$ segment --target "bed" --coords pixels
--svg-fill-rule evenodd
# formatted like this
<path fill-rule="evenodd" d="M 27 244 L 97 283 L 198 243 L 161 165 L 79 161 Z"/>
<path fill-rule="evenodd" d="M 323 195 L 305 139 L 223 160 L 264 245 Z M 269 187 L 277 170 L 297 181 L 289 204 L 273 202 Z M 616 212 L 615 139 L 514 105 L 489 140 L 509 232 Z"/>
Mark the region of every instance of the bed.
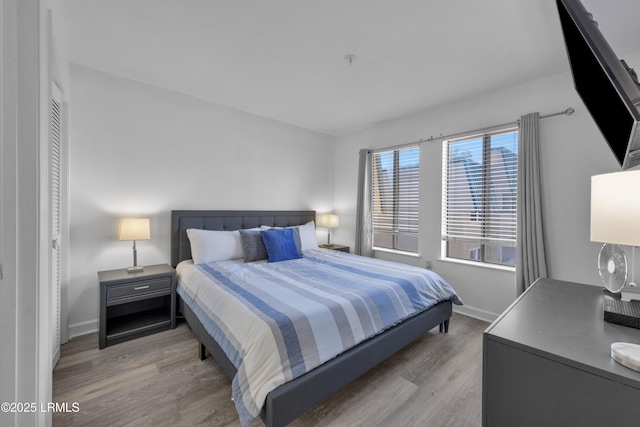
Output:
<path fill-rule="evenodd" d="M 183 314 L 200 343 L 200 358 L 204 360 L 207 350 L 233 381 L 234 399 L 243 425 L 247 425 L 253 419 L 248 416 L 236 392 L 238 377 L 244 378 L 247 363 L 239 365 L 238 359 L 225 336 L 216 327 L 218 320 L 207 304 L 214 305 L 220 296 L 209 296 L 209 303 L 196 300 L 196 295 L 213 286 L 188 284 L 194 277 L 209 276 L 221 287 L 226 287 L 225 277 L 240 271 L 243 278 L 253 275 L 254 271 L 277 267 L 277 270 L 269 270 L 270 277 L 287 277 L 283 281 L 289 282 L 292 275 L 302 275 L 298 270 L 284 271 L 289 268 L 314 269 L 319 271 L 325 287 L 333 281 L 346 280 L 357 270 L 359 275 L 376 267 L 365 263 L 378 261 L 322 249 L 305 250 L 301 259 L 283 263 L 246 263 L 252 272 L 243 271 L 242 261 L 222 261 L 209 264 L 197 264 L 189 260 L 200 257 L 201 249 L 195 246 L 193 255 L 187 230 L 208 230 L 229 231 L 236 230 L 283 229 L 301 225 L 299 233 L 315 219 L 315 211 L 172 211 L 171 240 L 172 265 L 178 268 L 178 286 Z M 385 323 L 381 330 L 372 335 L 362 332 L 364 341 L 346 345 L 346 351 L 337 350 L 336 356 L 328 351 L 334 351 L 329 344 L 318 345 L 317 353 L 329 352 L 319 359 L 320 364 L 307 371 L 286 377 L 283 383 L 270 387 L 264 398 L 258 400 L 259 415 L 267 426 L 284 426 L 436 326 L 440 326 L 440 332 L 447 332 L 452 311 L 452 303 L 462 304 L 452 289 L 448 296 L 441 296 L 426 308 L 410 315 L 400 322 Z M 341 278 L 325 275 L 325 269 L 340 270 Z M 288 376 L 295 369 L 295 362 L 287 365 Z M 243 310 L 242 304 L 230 308 L 235 313 Z M 361 262 L 360 266 L 352 267 L 353 262 Z"/>

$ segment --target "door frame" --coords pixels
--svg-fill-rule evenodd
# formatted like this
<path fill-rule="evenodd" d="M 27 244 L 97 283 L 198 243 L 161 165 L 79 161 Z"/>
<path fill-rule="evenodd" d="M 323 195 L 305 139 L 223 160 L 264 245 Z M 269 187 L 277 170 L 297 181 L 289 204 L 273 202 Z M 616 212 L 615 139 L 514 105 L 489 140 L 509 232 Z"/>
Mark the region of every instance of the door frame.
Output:
<path fill-rule="evenodd" d="M 3 278 L 0 282 L 0 333 L 3 338 L 0 362 L 0 401 L 5 402 L 33 402 L 38 404 L 50 402 L 52 398 L 51 343 L 49 328 L 50 304 L 49 275 L 45 273 L 50 267 L 48 252 L 49 229 L 48 218 L 48 170 L 46 153 L 48 148 L 48 83 L 51 79 L 48 64 L 49 17 L 43 0 L 0 0 L 0 18 L 2 25 L 0 64 L 2 71 L 1 88 L 2 143 L 2 220 L 3 246 L 2 250 Z M 0 411 L 0 425 L 7 426 L 26 425 L 51 426 L 51 413 L 45 411 L 14 413 Z"/>

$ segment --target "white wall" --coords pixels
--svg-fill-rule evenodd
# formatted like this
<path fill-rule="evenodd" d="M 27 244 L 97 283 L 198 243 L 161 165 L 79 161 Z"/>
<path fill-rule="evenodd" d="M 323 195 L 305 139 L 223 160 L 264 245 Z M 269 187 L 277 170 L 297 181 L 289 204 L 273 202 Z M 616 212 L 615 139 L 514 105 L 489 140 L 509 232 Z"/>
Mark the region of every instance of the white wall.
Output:
<path fill-rule="evenodd" d="M 72 336 L 97 329 L 98 307 L 97 271 L 127 267 L 133 263 L 131 242 L 117 241 L 118 218 L 128 215 L 148 216 L 151 220 L 151 240 L 138 242 L 138 261 L 141 265 L 170 262 L 169 222 L 171 209 L 314 209 L 321 212 L 333 209 L 334 173 L 334 138 L 214 104 L 203 100 L 72 64 L 71 69 L 71 227 L 70 326 Z"/>
<path fill-rule="evenodd" d="M 543 210 L 549 273 L 551 278 L 597 285 L 601 283 L 595 266 L 600 244 L 589 242 L 590 175 L 618 171 L 620 168 L 586 109 L 574 90 L 570 74 L 561 75 L 521 85 L 510 89 L 428 110 L 406 117 L 381 123 L 370 129 L 338 137 L 335 158 L 335 211 L 341 215 L 341 227 L 335 231 L 335 243 L 354 245 L 358 150 L 362 148 L 382 148 L 440 136 L 454 134 L 516 121 L 523 114 L 538 111 L 543 115 L 573 107 L 577 111 L 571 116 L 561 116 L 543 119 L 541 123 L 541 146 Z M 515 276 L 513 272 L 482 267 L 464 265 L 441 260 L 441 220 L 442 144 L 438 142 L 423 142 L 421 151 L 420 258 L 378 252 L 376 256 L 423 266 L 430 260 L 434 270 L 448 280 L 460 294 L 466 304 L 459 311 L 489 320 L 495 319 L 515 298 Z"/>
<path fill-rule="evenodd" d="M 332 210 L 341 215 L 341 227 L 333 231 L 333 241 L 354 246 L 358 149 L 385 147 L 512 122 L 528 112 L 553 113 L 572 106 L 576 113 L 541 120 L 543 205 L 549 274 L 552 278 L 596 285 L 601 284 L 595 266 L 600 244 L 589 242 L 590 175 L 616 171 L 620 168 L 576 93 L 568 73 L 529 83 L 481 97 L 461 101 L 378 124 L 365 130 L 334 138 L 248 114 L 188 96 L 78 66 L 72 64 L 71 232 L 70 321 L 73 336 L 97 328 L 97 271 L 128 266 L 131 262 L 131 244 L 116 240 L 117 219 L 124 215 L 148 215 L 152 222 L 152 240 L 138 243 L 140 264 L 169 262 L 169 213 L 171 209 L 315 209 L 320 212 Z M 491 321 L 515 299 L 514 272 L 452 263 L 440 259 L 441 187 L 441 142 L 422 143 L 420 258 L 383 254 L 377 256 L 421 266 L 431 261 L 434 270 L 451 282 L 466 302 L 461 311 Z M 640 53 L 624 56 L 630 64 L 640 63 Z"/>

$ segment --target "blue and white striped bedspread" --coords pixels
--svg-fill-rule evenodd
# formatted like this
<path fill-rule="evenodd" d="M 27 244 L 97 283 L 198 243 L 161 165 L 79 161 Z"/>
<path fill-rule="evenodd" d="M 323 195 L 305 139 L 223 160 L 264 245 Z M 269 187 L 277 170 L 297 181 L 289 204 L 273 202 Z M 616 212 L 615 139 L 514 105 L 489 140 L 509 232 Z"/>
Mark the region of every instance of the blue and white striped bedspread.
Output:
<path fill-rule="evenodd" d="M 456 304 L 462 304 L 452 287 L 437 274 L 426 269 L 323 249 L 306 251 L 301 259 L 273 263 L 259 262 L 247 263 L 237 260 L 195 265 L 189 260 L 178 265 L 178 293 L 192 309 L 211 336 L 218 342 L 238 371 L 232 382 L 232 394 L 242 425 L 247 426 L 258 416 L 268 393 L 276 387 L 309 371 L 363 341 L 439 302 L 449 300 Z"/>

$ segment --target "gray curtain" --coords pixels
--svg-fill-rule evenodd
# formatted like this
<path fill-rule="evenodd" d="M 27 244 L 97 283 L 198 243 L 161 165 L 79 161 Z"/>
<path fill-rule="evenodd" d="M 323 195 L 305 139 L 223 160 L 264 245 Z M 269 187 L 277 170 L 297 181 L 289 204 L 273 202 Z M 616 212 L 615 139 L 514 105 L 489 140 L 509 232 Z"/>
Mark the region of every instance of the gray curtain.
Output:
<path fill-rule="evenodd" d="M 367 149 L 361 149 L 359 153 L 358 185 L 357 194 L 357 204 L 356 221 L 355 254 L 367 256 L 372 256 L 372 226 L 371 203 L 371 151 Z"/>
<path fill-rule="evenodd" d="M 537 278 L 547 278 L 547 272 L 544 246 L 541 197 L 539 146 L 539 113 L 532 113 L 521 117 L 519 128 L 518 181 L 517 226 L 516 286 L 517 295 L 522 294 Z"/>

